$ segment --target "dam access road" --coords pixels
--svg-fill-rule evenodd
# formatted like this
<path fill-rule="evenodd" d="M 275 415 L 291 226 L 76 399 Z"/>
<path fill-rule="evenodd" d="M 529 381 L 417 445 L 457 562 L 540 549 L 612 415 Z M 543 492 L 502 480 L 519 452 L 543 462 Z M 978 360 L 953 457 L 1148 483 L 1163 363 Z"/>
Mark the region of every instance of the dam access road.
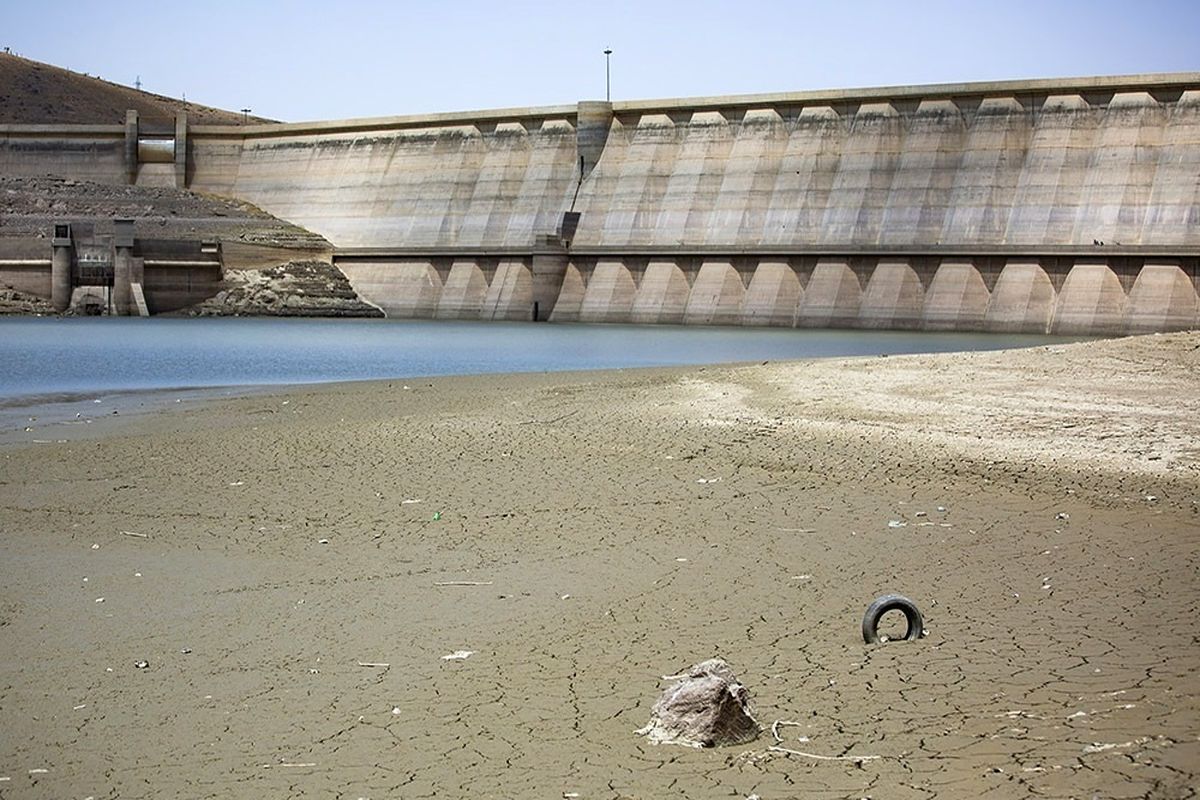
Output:
<path fill-rule="evenodd" d="M 1112 334 L 1189 329 L 1200 323 L 1200 73 L 895 87 L 636 102 L 584 102 L 565 106 L 287 124 L 191 125 L 184 113 L 170 126 L 142 124 L 132 111 L 123 125 L 0 125 L 0 172 L 13 175 L 55 174 L 78 180 L 183 187 L 239 199 L 323 236 L 336 247 L 334 258 L 362 299 L 397 317 L 1008 331 L 1073 334 Z M 28 289 L 49 294 L 49 277 Z"/>

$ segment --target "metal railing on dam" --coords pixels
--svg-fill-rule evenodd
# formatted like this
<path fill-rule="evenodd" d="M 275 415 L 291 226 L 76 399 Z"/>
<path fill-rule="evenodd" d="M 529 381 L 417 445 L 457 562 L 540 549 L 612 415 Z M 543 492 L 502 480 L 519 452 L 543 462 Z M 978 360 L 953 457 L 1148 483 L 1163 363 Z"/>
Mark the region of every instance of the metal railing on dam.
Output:
<path fill-rule="evenodd" d="M 362 295 L 394 316 L 915 328 L 1090 333 L 1181 329 L 1200 325 L 1200 73 L 906 87 L 568 106 L 280 125 L 175 127 L 185 149 L 175 173 L 191 188 L 237 197 L 325 236 L 337 246 L 336 261 Z M 0 126 L 0 169 L 130 179 L 116 146 L 130 131 L 22 131 Z"/>

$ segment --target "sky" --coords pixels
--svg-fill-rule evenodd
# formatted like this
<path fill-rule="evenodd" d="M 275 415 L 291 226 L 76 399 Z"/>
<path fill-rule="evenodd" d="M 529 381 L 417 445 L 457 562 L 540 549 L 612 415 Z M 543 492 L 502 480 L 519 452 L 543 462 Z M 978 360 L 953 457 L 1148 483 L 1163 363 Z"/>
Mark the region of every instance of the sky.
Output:
<path fill-rule="evenodd" d="M 1200 70 L 1200 0 L 991 1 L 845 0 L 838 2 L 585 1 L 525 2 L 518 0 L 423 2 L 348 0 L 129 2 L 120 3 L 0 0 L 0 45 L 27 57 L 130 85 L 140 77 L 143 89 L 225 109 L 252 108 L 254 114 L 287 122 L 565 104 L 606 97 L 604 48 L 611 48 L 611 94 L 613 101 L 915 84 Z"/>

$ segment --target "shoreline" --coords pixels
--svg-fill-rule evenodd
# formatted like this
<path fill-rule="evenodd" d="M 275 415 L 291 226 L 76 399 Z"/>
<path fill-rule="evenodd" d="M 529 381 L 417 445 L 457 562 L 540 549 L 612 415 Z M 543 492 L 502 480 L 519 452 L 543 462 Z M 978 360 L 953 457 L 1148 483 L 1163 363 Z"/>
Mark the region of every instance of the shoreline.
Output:
<path fill-rule="evenodd" d="M 1200 332 L 1003 351 L 601 371 L 454 376 L 285 387 L 127 420 L 97 422 L 83 439 L 0 448 L 0 777 L 0 796 L 137 795 L 563 796 L 602 797 L 797 796 L 965 797 L 1086 796 L 1120 785 L 1129 796 L 1189 797 L 1200 776 L 1200 664 L 1191 619 L 1200 594 Z M 698 751 L 650 744 L 637 735 L 668 676 L 712 655 L 726 658 L 749 691 L 764 734 L 747 746 Z M 894 590 L 915 599 L 931 631 L 922 642 L 864 646 L 858 631 L 862 612 L 873 597 Z M 879 756 L 856 765 L 771 753 L 773 721 L 801 722 L 781 729 L 784 747 L 824 755 Z"/>

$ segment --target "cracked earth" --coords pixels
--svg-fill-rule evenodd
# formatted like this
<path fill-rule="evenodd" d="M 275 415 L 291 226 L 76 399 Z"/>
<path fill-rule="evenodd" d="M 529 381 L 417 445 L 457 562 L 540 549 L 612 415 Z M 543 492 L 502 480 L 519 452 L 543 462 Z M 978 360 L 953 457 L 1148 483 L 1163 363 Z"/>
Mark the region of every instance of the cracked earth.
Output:
<path fill-rule="evenodd" d="M 1200 777 L 1200 336 L 1183 334 L 1018 351 L 721 368 L 462 378 L 292 389 L 82 425 L 58 423 L 0 434 L 0 798 L 390 797 L 771 798 L 1196 798 Z M 701 750 L 651 745 L 637 735 L 668 676 L 708 657 L 724 657 L 750 691 L 764 735 L 747 746 Z M 925 640 L 866 646 L 858 630 L 862 612 L 874 597 L 891 591 L 914 598 L 930 627 Z M 770 749 L 776 719 L 782 748 L 846 760 L 814 759 Z M 885 633 L 902 636 L 903 620 L 886 618 Z"/>

